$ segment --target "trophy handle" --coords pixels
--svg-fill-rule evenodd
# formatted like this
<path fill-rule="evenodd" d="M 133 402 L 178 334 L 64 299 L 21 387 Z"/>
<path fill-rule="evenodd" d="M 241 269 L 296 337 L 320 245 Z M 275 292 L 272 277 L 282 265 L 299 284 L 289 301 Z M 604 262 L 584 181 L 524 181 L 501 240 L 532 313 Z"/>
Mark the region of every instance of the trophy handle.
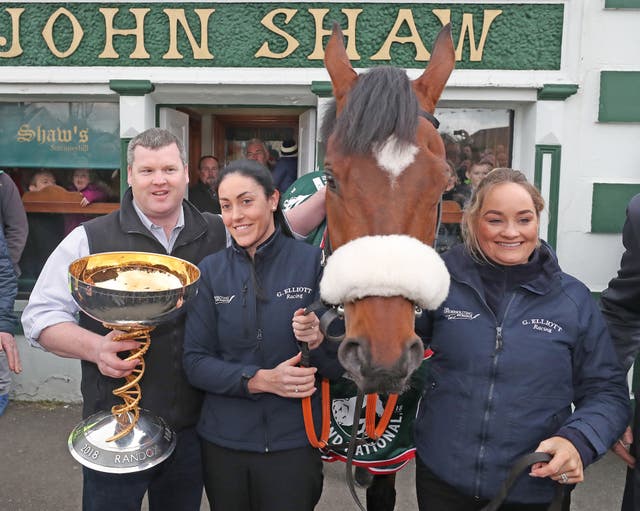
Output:
<path fill-rule="evenodd" d="M 130 351 L 129 355 L 125 360 L 138 360 L 138 364 L 130 375 L 125 377 L 126 383 L 112 391 L 114 395 L 123 399 L 124 403 L 112 406 L 111 412 L 119 427 L 119 431 L 114 435 L 106 439 L 108 443 L 122 438 L 131 432 L 137 423 L 140 415 L 139 403 L 141 399 L 141 389 L 139 383 L 145 371 L 144 355 L 150 347 L 150 333 L 155 327 L 127 326 L 102 323 L 107 328 L 124 332 L 114 337 L 114 342 L 125 340 L 136 340 L 142 343 L 140 347 Z"/>

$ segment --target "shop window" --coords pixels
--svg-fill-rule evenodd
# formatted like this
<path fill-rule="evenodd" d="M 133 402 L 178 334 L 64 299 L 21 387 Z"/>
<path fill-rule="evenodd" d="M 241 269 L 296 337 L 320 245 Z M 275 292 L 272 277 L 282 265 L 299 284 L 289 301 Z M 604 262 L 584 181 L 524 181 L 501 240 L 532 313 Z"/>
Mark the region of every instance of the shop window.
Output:
<path fill-rule="evenodd" d="M 436 116 L 440 122 L 439 132 L 443 140 L 451 174 L 448 188 L 443 197 L 450 211 L 444 211 L 443 218 L 436 241 L 436 249 L 441 253 L 461 242 L 461 230 L 459 225 L 461 214 L 456 207 L 464 208 L 471 196 L 474 187 L 484 174 L 496 167 L 511 167 L 512 154 L 513 111 L 507 110 L 472 108 L 441 108 L 436 111 Z"/>
<path fill-rule="evenodd" d="M 119 111 L 117 103 L 51 102 L 20 103 L 0 103 L 0 168 L 9 173 L 21 192 L 29 223 L 30 234 L 20 263 L 22 274 L 19 283 L 19 297 L 26 298 L 50 253 L 73 227 L 91 218 L 117 209 L 120 199 L 120 160 Z"/>

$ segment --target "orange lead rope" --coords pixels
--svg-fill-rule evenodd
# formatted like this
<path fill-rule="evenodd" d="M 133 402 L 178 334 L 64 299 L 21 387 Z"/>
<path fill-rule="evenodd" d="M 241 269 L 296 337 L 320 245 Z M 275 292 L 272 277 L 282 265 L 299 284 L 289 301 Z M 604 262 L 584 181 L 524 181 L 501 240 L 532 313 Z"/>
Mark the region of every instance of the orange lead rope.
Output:
<path fill-rule="evenodd" d="M 367 399 L 365 420 L 366 432 L 367 436 L 373 440 L 378 440 L 382 435 L 386 429 L 389 423 L 397 402 L 398 394 L 389 394 L 387 402 L 385 406 L 383 414 L 377 427 L 375 423 L 376 417 L 376 407 L 378 398 L 378 394 L 368 394 Z"/>
<path fill-rule="evenodd" d="M 316 435 L 311 404 L 311 396 L 302 399 L 302 405 L 305 430 L 310 443 L 315 448 L 324 448 L 328 445 L 328 441 L 330 429 L 330 398 L 329 383 L 328 379 L 323 378 L 321 384 L 322 421 L 321 426 L 321 434 L 319 440 Z"/>

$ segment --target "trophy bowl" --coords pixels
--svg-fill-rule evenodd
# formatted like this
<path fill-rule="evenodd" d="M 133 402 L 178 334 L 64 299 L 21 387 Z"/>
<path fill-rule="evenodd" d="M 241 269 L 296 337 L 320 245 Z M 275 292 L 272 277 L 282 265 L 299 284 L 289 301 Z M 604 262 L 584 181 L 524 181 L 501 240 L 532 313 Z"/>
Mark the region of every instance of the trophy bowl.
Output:
<path fill-rule="evenodd" d="M 72 296 L 80 308 L 92 318 L 107 324 L 132 326 L 133 325 L 152 326 L 169 321 L 178 313 L 184 304 L 197 293 L 197 283 L 200 273 L 196 266 L 184 260 L 170 256 L 151 253 L 133 252 L 111 252 L 92 255 L 74 261 L 69 268 L 69 279 Z"/>
<path fill-rule="evenodd" d="M 161 254 L 137 252 L 110 252 L 96 254 L 78 259 L 69 265 L 69 281 L 72 296 L 80 308 L 92 318 L 103 323 L 105 327 L 124 332 L 115 337 L 114 341 L 135 340 L 140 342 L 140 348 L 129 353 L 127 360 L 138 359 L 138 365 L 122 386 L 112 392 L 123 399 L 123 403 L 112 407 L 111 411 L 101 411 L 83 420 L 70 434 L 67 444 L 72 455 L 79 463 L 94 470 L 112 473 L 125 473 L 138 472 L 153 467 L 168 458 L 175 448 L 176 436 L 163 419 L 139 407 L 141 396 L 140 381 L 146 368 L 143 356 L 150 347 L 150 333 L 157 324 L 169 322 L 184 312 L 183 306 L 196 295 L 200 273 L 196 266 L 181 259 Z"/>

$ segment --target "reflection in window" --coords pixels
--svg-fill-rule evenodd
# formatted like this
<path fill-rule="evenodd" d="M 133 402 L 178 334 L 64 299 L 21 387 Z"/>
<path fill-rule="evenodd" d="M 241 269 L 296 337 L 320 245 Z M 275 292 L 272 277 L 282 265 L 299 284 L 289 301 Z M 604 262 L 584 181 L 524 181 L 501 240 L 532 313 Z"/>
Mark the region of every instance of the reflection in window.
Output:
<path fill-rule="evenodd" d="M 439 131 L 444 143 L 449 166 L 450 176 L 443 199 L 456 202 L 463 208 L 467 205 L 475 188 L 481 179 L 492 169 L 498 167 L 507 167 L 511 166 L 512 150 L 513 110 L 457 108 L 442 108 L 436 110 L 436 116 L 440 122 Z M 439 228 L 436 244 L 437 252 L 443 252 L 462 241 L 460 225 L 442 223 Z"/>

